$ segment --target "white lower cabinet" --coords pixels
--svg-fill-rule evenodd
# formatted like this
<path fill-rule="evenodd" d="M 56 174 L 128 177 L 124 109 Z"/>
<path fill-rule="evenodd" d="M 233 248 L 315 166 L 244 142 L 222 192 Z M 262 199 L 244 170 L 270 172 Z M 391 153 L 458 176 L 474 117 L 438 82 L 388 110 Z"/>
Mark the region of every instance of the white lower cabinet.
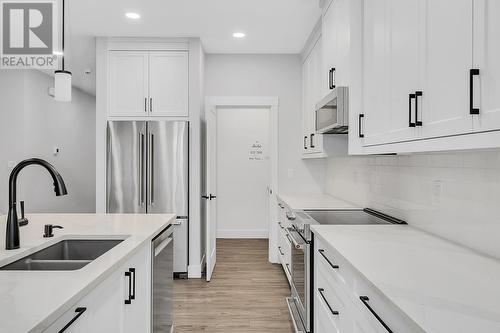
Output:
<path fill-rule="evenodd" d="M 43 332 L 52 333 L 61 332 L 70 333 L 91 332 L 95 333 L 116 332 L 150 332 L 151 320 L 150 316 L 151 270 L 150 245 L 148 244 L 140 249 L 136 254 L 89 293 L 78 301 L 74 306 L 60 317 Z"/>
<path fill-rule="evenodd" d="M 383 333 L 392 332 L 421 333 L 425 332 L 395 306 L 383 295 L 374 288 L 369 281 L 360 274 L 332 247 L 323 243 L 315 237 L 314 254 L 314 333 Z"/>

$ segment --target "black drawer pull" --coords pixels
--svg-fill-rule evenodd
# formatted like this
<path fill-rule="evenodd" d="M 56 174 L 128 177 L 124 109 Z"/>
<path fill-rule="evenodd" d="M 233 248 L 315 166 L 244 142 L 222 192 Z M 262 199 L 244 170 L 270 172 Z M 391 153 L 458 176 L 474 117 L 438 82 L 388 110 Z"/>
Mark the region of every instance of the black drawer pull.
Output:
<path fill-rule="evenodd" d="M 480 109 L 478 108 L 474 108 L 474 76 L 478 76 L 480 74 L 480 70 L 478 69 L 470 69 L 470 114 L 473 115 L 477 115 L 480 113 Z"/>
<path fill-rule="evenodd" d="M 307 150 L 308 149 L 307 144 L 307 136 L 304 136 L 304 149 Z"/>
<path fill-rule="evenodd" d="M 131 272 L 132 276 L 132 292 L 130 298 L 132 300 L 136 299 L 135 298 L 136 284 L 136 272 L 135 268 L 130 268 L 129 271 Z"/>
<path fill-rule="evenodd" d="M 315 134 L 311 134 L 310 137 L 310 146 L 311 148 L 315 148 L 314 142 L 314 138 Z"/>
<path fill-rule="evenodd" d="M 329 264 L 333 269 L 339 269 L 339 266 L 338 265 L 334 265 L 326 256 L 323 249 L 319 249 L 318 251 Z"/>
<path fill-rule="evenodd" d="M 364 117 L 364 114 L 359 114 L 359 120 L 358 124 L 359 130 L 359 138 L 364 138 L 364 134 L 362 132 L 362 121 Z"/>
<path fill-rule="evenodd" d="M 125 273 L 125 277 L 129 278 L 128 279 L 128 299 L 125 299 L 125 304 L 131 304 L 132 295 L 131 291 L 132 287 L 132 282 L 131 273 L 132 272 L 128 271 L 126 272 Z"/>
<path fill-rule="evenodd" d="M 281 249 L 282 249 L 279 245 L 278 249 L 280 254 L 283 256 L 286 254 L 284 253 L 283 253 Z"/>
<path fill-rule="evenodd" d="M 332 89 L 336 88 L 335 77 L 336 68 L 331 68 L 329 72 L 329 78 L 330 82 L 329 84 L 329 88 Z"/>
<path fill-rule="evenodd" d="M 367 296 L 360 296 L 359 298 L 368 309 L 375 317 L 379 322 L 389 333 L 393 333 L 393 332 L 389 327 L 371 307 L 368 303 L 369 299 L 369 297 Z"/>
<path fill-rule="evenodd" d="M 418 100 L 420 99 L 418 98 L 423 96 L 423 92 L 421 91 L 416 91 L 415 94 L 415 125 L 417 126 L 421 126 L 423 125 L 422 121 L 419 120 L 419 107 Z"/>
<path fill-rule="evenodd" d="M 322 288 L 318 288 L 318 290 L 322 298 L 328 307 L 332 315 L 339 315 L 339 313 L 338 311 L 334 311 L 328 302 L 324 294 L 324 289 Z"/>
<path fill-rule="evenodd" d="M 76 315 L 72 318 L 72 320 L 67 323 L 59 332 L 60 333 L 65 332 L 80 316 L 88 309 L 85 307 L 79 307 L 75 309 L 75 311 Z"/>
<path fill-rule="evenodd" d="M 286 236 L 290 244 L 292 244 L 292 241 L 288 233 L 287 232 Z"/>
<path fill-rule="evenodd" d="M 412 100 L 416 98 L 415 94 L 409 94 L 409 127 L 414 127 L 416 126 L 415 122 L 412 122 Z"/>

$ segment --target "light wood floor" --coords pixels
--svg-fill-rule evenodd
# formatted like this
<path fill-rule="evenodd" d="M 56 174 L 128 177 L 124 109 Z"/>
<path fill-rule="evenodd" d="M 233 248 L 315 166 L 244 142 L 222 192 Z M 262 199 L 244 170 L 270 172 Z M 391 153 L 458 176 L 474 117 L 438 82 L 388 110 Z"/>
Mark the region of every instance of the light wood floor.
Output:
<path fill-rule="evenodd" d="M 239 333 L 250 332 L 289 333 L 293 331 L 293 325 L 290 320 L 285 298 L 291 294 L 288 283 L 281 266 L 270 264 L 268 260 L 268 240 L 244 239 L 225 239 L 217 241 L 217 262 L 212 281 L 208 283 L 200 279 L 178 280 L 174 282 L 174 333 L 197 332 L 224 332 Z"/>

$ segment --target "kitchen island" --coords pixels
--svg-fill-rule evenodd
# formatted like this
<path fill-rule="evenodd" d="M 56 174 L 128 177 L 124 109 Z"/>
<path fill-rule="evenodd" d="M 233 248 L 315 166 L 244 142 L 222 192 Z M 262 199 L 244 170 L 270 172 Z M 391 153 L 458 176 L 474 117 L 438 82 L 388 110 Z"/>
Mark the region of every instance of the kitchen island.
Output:
<path fill-rule="evenodd" d="M 0 332 L 56 332 L 79 315 L 75 321 L 81 323 L 79 328 L 72 327 L 73 331 L 83 332 L 87 331 L 100 332 L 105 330 L 130 331 L 150 324 L 151 284 L 151 241 L 175 221 L 175 215 L 167 214 L 129 215 L 123 214 L 38 214 L 27 216 L 29 224 L 21 229 L 21 249 L 5 251 L 5 216 L 0 217 L 3 222 L 0 226 L 0 266 L 4 266 L 63 240 L 93 239 L 124 240 L 80 269 L 63 271 L 45 270 L 0 270 Z M 43 238 L 45 224 L 61 225 L 65 228 L 54 230 L 55 237 Z M 133 275 L 133 300 L 130 299 Z M 133 313 L 136 307 L 139 313 Z"/>

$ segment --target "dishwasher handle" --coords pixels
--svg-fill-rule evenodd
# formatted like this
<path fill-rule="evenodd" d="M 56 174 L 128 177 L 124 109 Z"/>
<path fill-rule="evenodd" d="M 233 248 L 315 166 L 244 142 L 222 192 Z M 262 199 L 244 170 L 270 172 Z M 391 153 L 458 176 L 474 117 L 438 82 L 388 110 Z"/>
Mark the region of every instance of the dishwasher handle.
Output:
<path fill-rule="evenodd" d="M 155 257 L 159 255 L 170 243 L 173 239 L 171 236 L 164 240 L 156 246 L 154 248 L 154 255 Z"/>

